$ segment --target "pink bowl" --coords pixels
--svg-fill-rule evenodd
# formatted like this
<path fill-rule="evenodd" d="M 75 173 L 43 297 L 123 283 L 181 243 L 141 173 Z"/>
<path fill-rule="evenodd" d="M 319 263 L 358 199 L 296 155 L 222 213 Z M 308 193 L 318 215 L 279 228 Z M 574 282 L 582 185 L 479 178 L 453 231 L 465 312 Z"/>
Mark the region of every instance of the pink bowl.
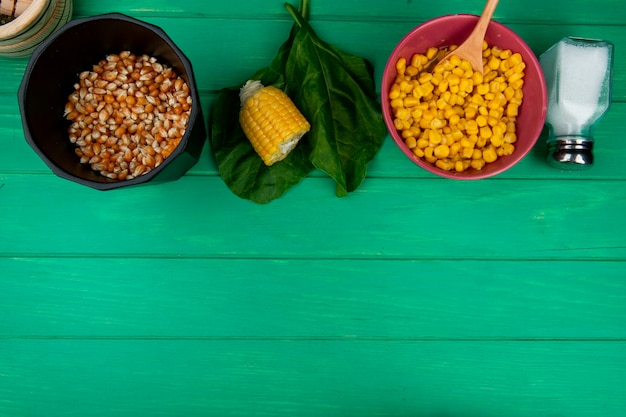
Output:
<path fill-rule="evenodd" d="M 420 25 L 407 34 L 394 49 L 386 65 L 383 75 L 381 90 L 383 114 L 387 128 L 396 144 L 414 163 L 431 172 L 444 177 L 456 179 L 479 179 L 494 176 L 506 170 L 516 164 L 532 149 L 543 129 L 547 108 L 547 97 L 545 81 L 542 70 L 537 58 L 525 42 L 511 30 L 498 22 L 491 21 L 486 33 L 485 39 L 490 46 L 494 46 L 520 53 L 526 64 L 523 92 L 524 96 L 517 120 L 517 140 L 513 154 L 501 157 L 492 163 L 486 164 L 482 170 L 469 169 L 460 173 L 442 170 L 415 156 L 404 143 L 394 126 L 388 95 L 389 90 L 397 74 L 395 64 L 400 57 L 404 57 L 409 61 L 414 53 L 423 53 L 430 47 L 444 47 L 455 44 L 460 45 L 472 31 L 478 20 L 478 16 L 465 14 L 448 15 L 432 19 Z"/>

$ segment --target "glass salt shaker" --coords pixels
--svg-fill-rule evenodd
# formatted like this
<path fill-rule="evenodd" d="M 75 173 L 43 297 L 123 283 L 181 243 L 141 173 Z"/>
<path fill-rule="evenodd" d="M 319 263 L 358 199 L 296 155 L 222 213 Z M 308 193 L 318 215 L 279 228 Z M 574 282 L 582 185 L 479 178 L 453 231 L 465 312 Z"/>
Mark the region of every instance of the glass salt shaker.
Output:
<path fill-rule="evenodd" d="M 546 81 L 548 98 L 548 108 L 546 120 L 549 129 L 547 161 L 549 165 L 566 170 L 580 170 L 588 168 L 593 164 L 593 126 L 608 109 L 610 104 L 610 90 L 613 55 L 613 44 L 607 41 L 569 37 L 565 37 L 539 57 Z"/>

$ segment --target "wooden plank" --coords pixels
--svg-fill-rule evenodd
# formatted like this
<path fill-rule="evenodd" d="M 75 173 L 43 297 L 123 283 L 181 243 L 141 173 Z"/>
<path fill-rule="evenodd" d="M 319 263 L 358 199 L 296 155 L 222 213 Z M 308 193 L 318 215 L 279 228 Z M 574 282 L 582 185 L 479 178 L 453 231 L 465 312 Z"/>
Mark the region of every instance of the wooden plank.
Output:
<path fill-rule="evenodd" d="M 425 417 L 440 416 L 525 417 L 529 416 L 622 417 L 626 411 L 626 342 L 601 343 L 583 342 L 462 342 L 266 340 L 0 340 L 0 414 L 13 417 L 50 415 L 52 409 L 56 417 L 149 416 L 312 416 L 402 416 Z"/>
<path fill-rule="evenodd" d="M 613 133 L 622 129 L 624 114 L 626 114 L 626 103 L 614 103 L 612 107 L 597 125 L 594 134 L 596 142 L 594 150 L 595 166 L 590 170 L 579 172 L 566 172 L 549 167 L 545 162 L 547 129 L 543 132 L 531 153 L 512 169 L 498 176 L 498 178 L 523 179 L 601 179 L 622 180 L 626 179 L 626 170 L 622 169 L 623 165 L 622 137 Z M 4 151 L 0 153 L 0 173 L 6 174 L 15 173 L 28 173 L 47 174 L 51 172 L 24 140 L 15 97 L 0 93 L 0 145 Z M 438 177 L 418 167 L 407 159 L 388 135 L 386 141 L 376 158 L 368 165 L 368 177 L 434 179 Z M 190 175 L 219 175 L 207 142 L 199 162 L 190 171 Z M 206 120 L 211 110 L 216 94 L 202 94 L 201 103 Z M 324 177 L 325 174 L 315 171 L 311 176 Z"/>
<path fill-rule="evenodd" d="M 243 17 L 258 19 L 289 19 L 281 1 L 250 2 L 244 6 L 235 2 L 216 3 L 212 2 L 190 2 L 183 4 L 161 0 L 151 1 L 147 0 L 135 1 L 130 4 L 122 0 L 112 0 L 105 3 L 95 0 L 78 1 L 74 9 L 74 16 L 83 16 L 123 10 L 132 15 L 151 16 L 167 15 L 180 18 L 224 18 Z M 447 14 L 466 13 L 480 14 L 484 6 L 483 0 L 432 2 L 418 2 L 402 0 L 375 1 L 345 0 L 340 2 L 327 0 L 310 0 L 312 20 L 352 20 L 369 19 L 379 21 L 404 21 L 413 22 Z M 499 5 L 494 15 L 494 19 L 504 19 L 517 22 L 541 22 L 554 25 L 556 15 L 560 22 L 587 24 L 613 24 L 620 25 L 624 23 L 619 14 L 614 11 L 615 3 L 610 0 L 600 0 L 592 5 L 582 0 L 573 0 L 567 3 L 569 7 L 563 7 L 557 2 L 547 2 L 539 0 L 528 0 L 523 3 L 515 2 L 505 2 Z M 292 0 L 289 2 L 297 6 L 300 1 Z"/>
<path fill-rule="evenodd" d="M 426 181 L 368 178 L 356 192 L 345 198 L 335 198 L 333 182 L 327 178 L 307 178 L 272 205 L 258 205 L 234 196 L 219 177 L 188 176 L 171 183 L 105 192 L 101 192 L 47 175 L 0 175 L 0 219 L 0 252 L 10 256 L 45 254 L 66 255 L 132 256 L 149 253 L 153 256 L 252 257 L 326 259 L 378 258 L 383 259 L 446 259 L 623 260 L 626 255 L 626 237 L 625 233 L 626 191 L 621 182 L 574 180 L 537 181 L 497 179 L 465 182 L 441 180 Z"/>
<path fill-rule="evenodd" d="M 275 55 L 279 46 L 286 40 L 292 23 L 288 20 L 208 19 L 190 19 L 181 24 L 181 20 L 168 17 L 151 17 L 144 19 L 162 27 L 188 56 L 193 64 L 198 84 L 200 89 L 214 91 L 224 87 L 240 84 L 259 69 L 267 66 Z M 380 80 L 388 57 L 398 41 L 420 21 L 378 22 L 374 24 L 370 21 L 319 21 L 313 26 L 322 38 L 352 53 L 368 58 L 375 66 L 375 80 Z M 616 25 L 534 24 L 510 23 L 510 28 L 519 34 L 538 56 L 563 37 L 569 35 L 611 40 L 618 51 L 626 48 L 626 26 Z M 22 77 L 25 60 L 0 59 L 0 71 L 3 75 L 3 83 L 0 87 L 0 92 L 16 92 Z M 613 101 L 626 101 L 626 55 L 616 53 L 614 67 Z M 221 42 L 224 33 L 236 33 L 246 42 Z M 199 38 L 206 41 L 198 42 Z"/>
<path fill-rule="evenodd" d="M 576 340 L 626 338 L 626 263 L 609 262 L 413 261 L 210 259 L 184 259 L 173 254 L 171 258 L 49 258 L 0 258 L 0 270 L 4 278 L 0 282 L 0 332 L 2 338 L 184 337 L 219 338 L 367 339 L 450 340 L 479 339 L 517 340 L 525 339 Z"/>

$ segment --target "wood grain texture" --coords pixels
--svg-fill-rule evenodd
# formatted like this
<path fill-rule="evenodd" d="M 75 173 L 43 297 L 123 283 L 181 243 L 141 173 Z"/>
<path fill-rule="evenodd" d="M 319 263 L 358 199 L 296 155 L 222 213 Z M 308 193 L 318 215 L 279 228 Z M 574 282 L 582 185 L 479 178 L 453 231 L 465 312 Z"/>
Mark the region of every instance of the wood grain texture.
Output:
<path fill-rule="evenodd" d="M 136 12 L 133 16 L 162 27 L 192 61 L 198 87 L 205 91 L 216 91 L 224 87 L 240 84 L 259 69 L 268 66 L 281 44 L 285 41 L 293 22 L 285 15 L 278 20 L 232 19 L 186 19 L 182 25 L 181 20 L 169 16 L 145 16 Z M 332 40 L 334 44 L 351 53 L 366 57 L 375 65 L 375 80 L 379 86 L 385 64 L 392 50 L 405 35 L 422 21 L 375 21 L 351 21 L 323 20 L 314 23 L 314 29 L 322 38 Z M 507 25 L 522 37 L 537 56 L 563 37 L 569 35 L 610 40 L 615 43 L 616 51 L 626 49 L 626 27 L 621 25 L 609 25 L 605 26 L 568 24 L 534 24 L 513 22 Z M 26 60 L 0 60 L 3 79 L 0 92 L 16 92 Z M 626 98 L 626 55 L 615 53 L 613 100 L 623 102 Z M 234 33 L 246 42 L 221 42 L 224 33 Z M 198 34 L 202 34 L 203 42 L 198 42 Z M 207 44 L 211 45 L 207 54 Z"/>
<path fill-rule="evenodd" d="M 0 252 L 12 256 L 62 255 L 137 256 L 147 252 L 151 257 L 193 256 L 198 257 L 340 259 L 422 259 L 623 260 L 626 255 L 626 235 L 616 232 L 616 227 L 623 227 L 623 214 L 626 210 L 626 189 L 615 188 L 615 181 L 562 180 L 546 181 L 495 180 L 466 182 L 438 180 L 425 181 L 367 178 L 356 192 L 344 198 L 335 198 L 333 182 L 327 178 L 307 178 L 279 200 L 267 205 L 254 204 L 233 195 L 218 177 L 187 176 L 173 183 L 103 193 L 48 175 L 0 175 L 2 205 L 0 229 Z M 571 233 L 574 224 L 578 233 Z"/>
<path fill-rule="evenodd" d="M 52 412 L 57 417 L 152 416 L 307 416 L 480 417 L 574 416 L 599 417 L 621 414 L 626 406 L 626 376 L 622 367 L 626 343 L 530 342 L 424 342 L 244 340 L 61 340 L 1 340 L 0 414 L 16 417 L 47 415 Z M 24 402 L 23 393 L 29 393 L 29 402 Z"/>
<path fill-rule="evenodd" d="M 626 29 L 623 6 L 609 0 L 597 2 L 532 0 L 500 3 L 494 17 L 520 34 L 538 55 L 565 35 L 608 39 L 616 45 L 612 108 L 596 127 L 595 168 L 584 172 L 562 172 L 544 164 L 546 131 L 530 154 L 512 169 L 495 178 L 473 182 L 442 180 L 411 164 L 388 137 L 358 191 L 339 200 L 328 177 L 317 170 L 279 200 L 264 206 L 235 198 L 220 179 L 207 142 L 199 163 L 178 182 L 99 193 L 54 176 L 24 141 L 16 95 L 28 60 L 0 58 L 0 367 L 0 417 L 199 416 L 623 417 L 626 413 L 626 183 L 623 133 L 626 105 Z M 74 18 L 117 11 L 161 26 L 193 61 L 205 118 L 209 117 L 219 88 L 238 84 L 271 60 L 293 24 L 281 1 L 205 2 L 74 0 Z M 405 0 L 311 0 L 311 21 L 320 36 L 347 51 L 368 58 L 374 64 L 377 86 L 389 53 L 404 34 L 426 19 L 449 13 L 481 13 L 484 0 L 429 2 Z"/>
<path fill-rule="evenodd" d="M 106 258 L 52 257 L 0 258 L 0 269 L 8 274 L 0 285 L 0 337 L 11 338 L 45 337 L 198 338 L 249 338 L 369 340 L 469 340 L 571 340 L 626 339 L 626 281 L 626 265 L 622 262 L 602 262 L 602 276 L 597 276 L 598 262 L 566 261 L 561 262 L 417 260 L 288 260 L 183 258 L 173 255 L 169 258 Z"/>

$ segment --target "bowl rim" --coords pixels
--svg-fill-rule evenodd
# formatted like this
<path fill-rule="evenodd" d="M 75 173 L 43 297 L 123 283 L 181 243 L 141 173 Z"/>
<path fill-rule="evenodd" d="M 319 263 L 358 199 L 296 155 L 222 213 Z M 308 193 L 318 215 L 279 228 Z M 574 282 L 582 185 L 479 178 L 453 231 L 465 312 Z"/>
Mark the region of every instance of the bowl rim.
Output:
<path fill-rule="evenodd" d="M 518 41 L 520 50 L 515 52 L 524 52 L 526 62 L 528 57 L 532 62 L 533 67 L 537 69 L 540 84 L 541 106 L 539 110 L 541 123 L 537 123 L 537 127 L 531 132 L 533 137 L 531 145 L 524 151 L 517 151 L 507 156 L 509 163 L 496 169 L 475 171 L 471 174 L 458 173 L 439 169 L 428 162 L 414 156 L 401 139 L 394 127 L 387 121 L 393 119 L 388 104 L 388 86 L 386 82 L 395 71 L 395 63 L 392 58 L 398 54 L 409 40 L 418 32 L 429 26 L 449 21 L 457 21 L 461 20 L 472 21 L 478 21 L 479 16 L 474 14 L 448 14 L 435 17 L 425 21 L 412 29 L 401 38 L 390 54 L 384 69 L 381 82 L 381 103 L 383 110 L 383 117 L 390 136 L 403 153 L 414 163 L 432 174 L 451 179 L 460 180 L 477 180 L 495 176 L 511 168 L 527 155 L 535 145 L 543 129 L 547 112 L 547 90 L 544 75 L 536 55 L 523 39 L 507 26 L 495 20 L 491 20 L 489 26 L 497 28 L 499 32 L 505 32 Z"/>
<path fill-rule="evenodd" d="M 18 90 L 18 99 L 24 132 L 26 140 L 51 170 L 58 176 L 68 180 L 100 190 L 107 190 L 148 183 L 183 153 L 186 148 L 197 120 L 203 122 L 200 98 L 191 61 L 162 28 L 153 24 L 117 12 L 113 12 L 71 20 L 47 38 L 35 48 L 26 67 L 23 78 Z M 148 173 L 129 180 L 116 181 L 107 179 L 103 177 L 102 181 L 95 181 L 78 176 L 68 172 L 56 164 L 42 151 L 32 138 L 28 121 L 26 105 L 26 93 L 28 89 L 30 76 L 39 59 L 49 46 L 55 42 L 58 38 L 71 29 L 84 24 L 101 20 L 112 20 L 123 21 L 143 27 L 155 33 L 172 48 L 184 67 L 188 77 L 188 83 L 193 102 L 187 126 L 187 130 L 174 150 L 160 165 Z"/>

